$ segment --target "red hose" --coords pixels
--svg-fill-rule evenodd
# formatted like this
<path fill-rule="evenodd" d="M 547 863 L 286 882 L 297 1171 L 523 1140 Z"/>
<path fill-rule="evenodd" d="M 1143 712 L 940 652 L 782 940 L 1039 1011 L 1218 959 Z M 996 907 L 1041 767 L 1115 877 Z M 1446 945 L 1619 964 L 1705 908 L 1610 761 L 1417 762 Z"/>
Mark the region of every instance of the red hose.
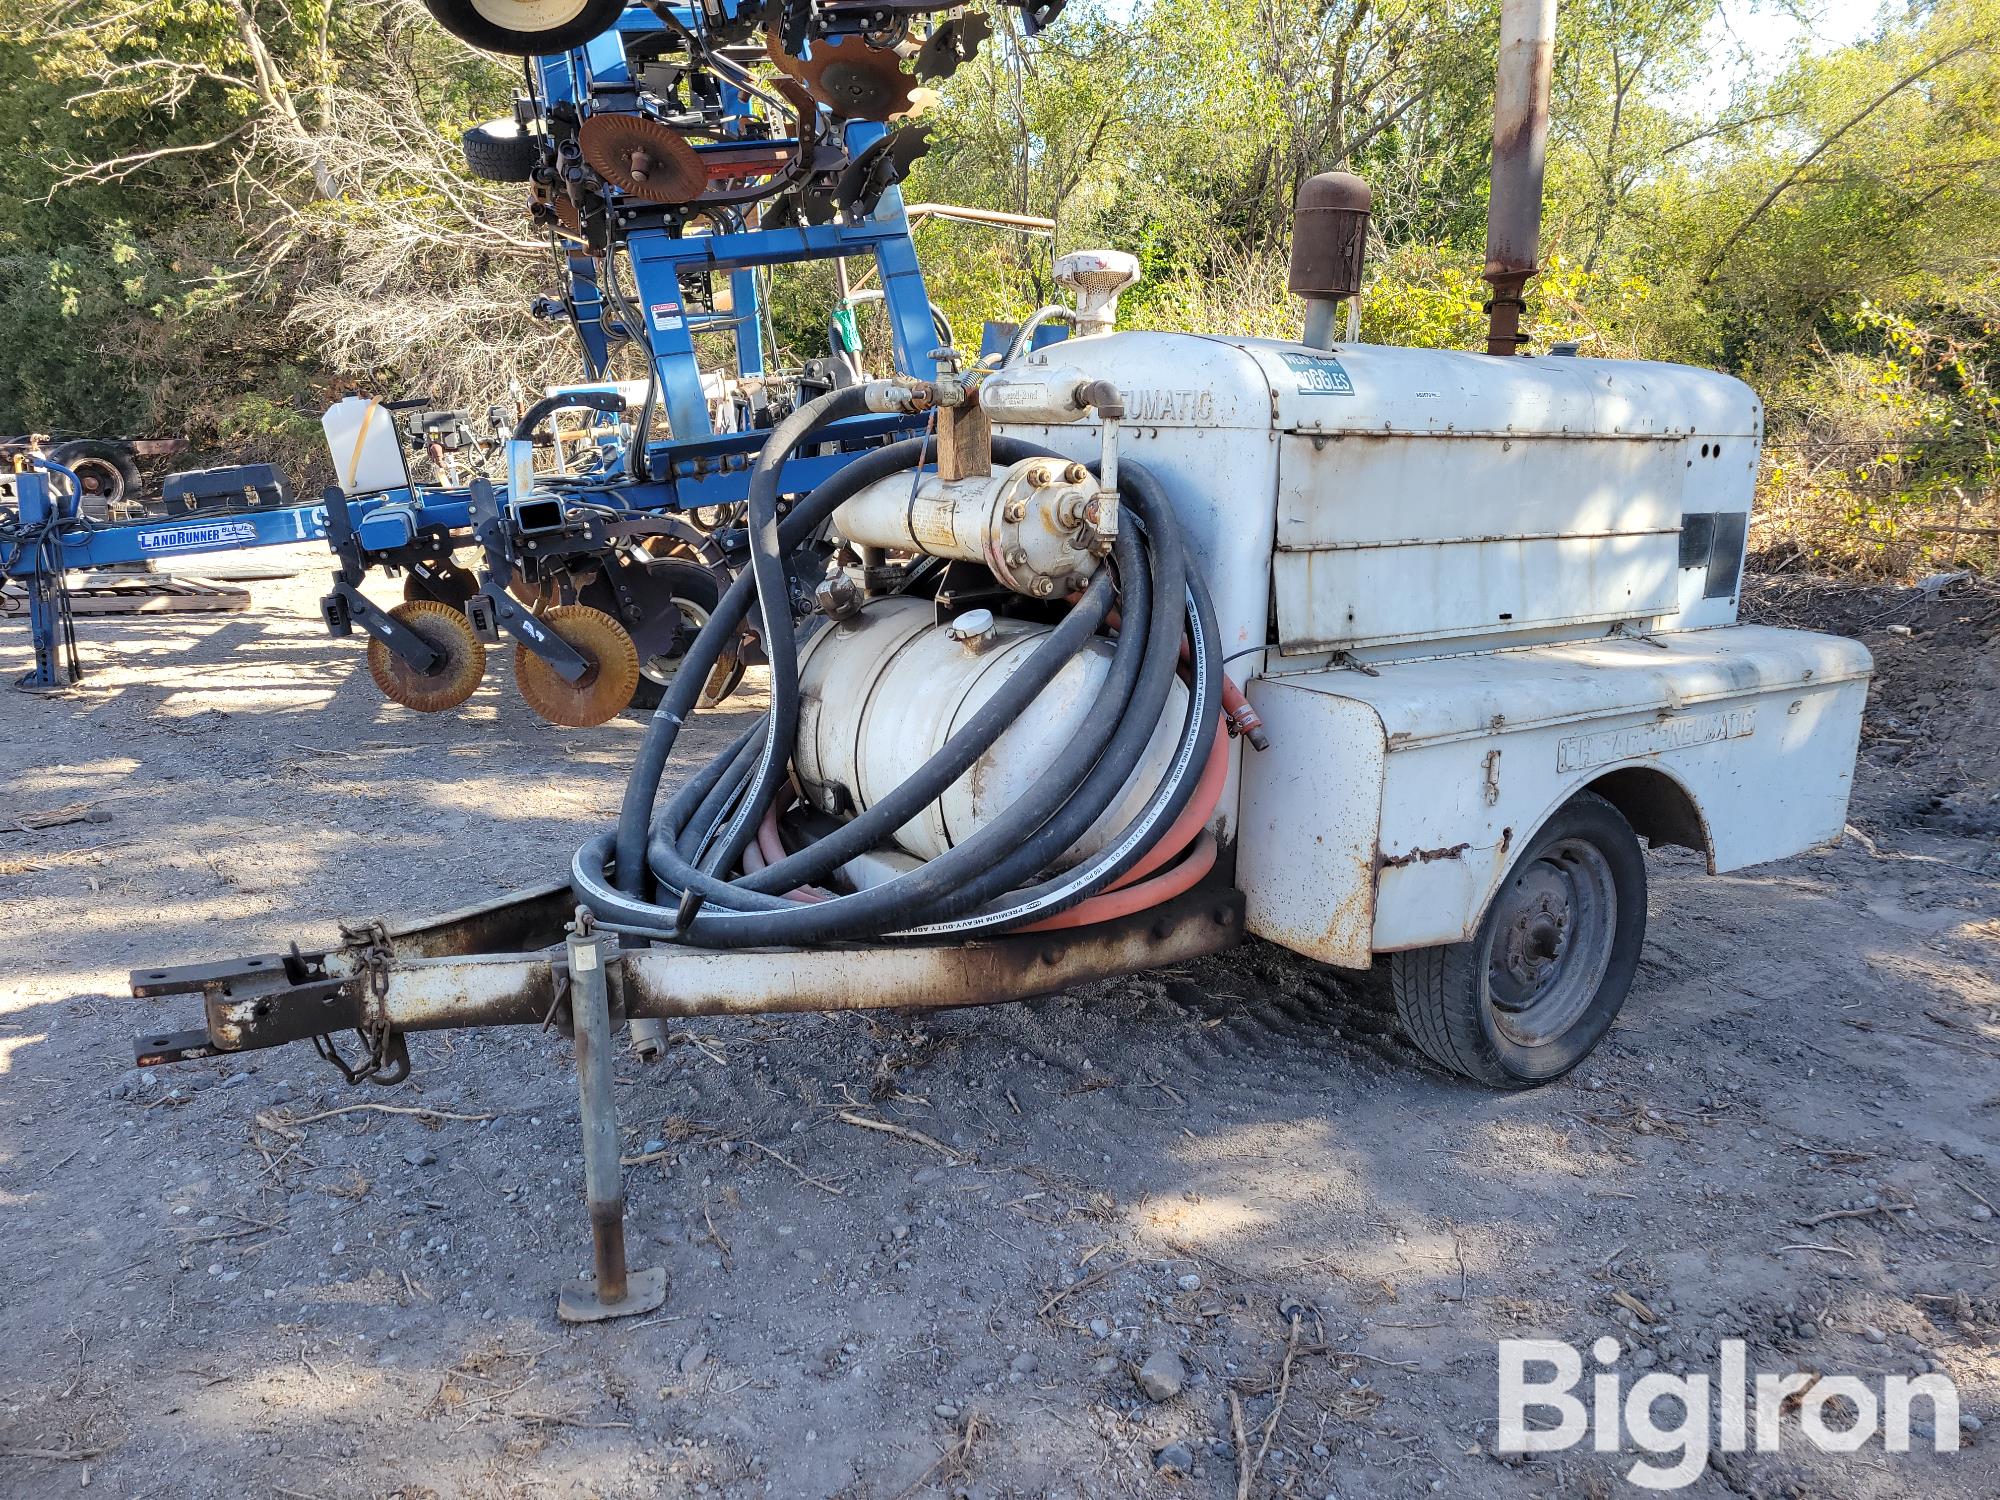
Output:
<path fill-rule="evenodd" d="M 1204 829 L 1220 801 L 1228 773 L 1228 730 L 1219 724 L 1210 755 L 1193 796 L 1175 821 L 1130 870 L 1108 888 L 1055 917 L 1012 930 L 1026 932 L 1078 927 L 1126 916 L 1164 902 L 1186 891 L 1213 868 L 1217 857 L 1215 841 Z M 1188 856 L 1163 875 L 1152 874 L 1186 850 Z"/>
<path fill-rule="evenodd" d="M 1131 869 L 1108 887 L 1106 891 L 1115 891 L 1141 880 L 1182 852 L 1208 822 L 1220 801 L 1228 770 L 1228 732 L 1219 725 L 1209 757 L 1195 791 L 1179 816 Z"/>
<path fill-rule="evenodd" d="M 1220 674 L 1225 721 L 1231 732 L 1249 739 L 1254 749 L 1261 752 L 1269 748 L 1269 741 L 1262 720 L 1236 683 L 1225 672 Z M 1106 627 L 1116 632 L 1120 624 L 1119 613 L 1115 608 L 1106 615 Z M 1184 665 L 1191 662 L 1190 645 L 1184 635 L 1180 645 L 1180 659 Z M 1070 596 L 1071 603 L 1081 599 L 1080 593 Z"/>
<path fill-rule="evenodd" d="M 754 873 L 787 856 L 779 833 L 777 803 L 775 799 L 767 808 L 754 841 L 744 849 L 742 860 L 745 873 Z M 816 903 L 828 899 L 830 894 L 815 887 L 800 886 L 786 893 L 787 899 L 806 904 Z"/>
<path fill-rule="evenodd" d="M 1079 927 L 1133 914 L 1151 908 L 1185 892 L 1211 871 L 1217 859 L 1217 847 L 1212 835 L 1203 830 L 1183 861 L 1169 870 L 1139 884 L 1101 893 L 1054 917 L 1011 930 L 1023 933 Z"/>

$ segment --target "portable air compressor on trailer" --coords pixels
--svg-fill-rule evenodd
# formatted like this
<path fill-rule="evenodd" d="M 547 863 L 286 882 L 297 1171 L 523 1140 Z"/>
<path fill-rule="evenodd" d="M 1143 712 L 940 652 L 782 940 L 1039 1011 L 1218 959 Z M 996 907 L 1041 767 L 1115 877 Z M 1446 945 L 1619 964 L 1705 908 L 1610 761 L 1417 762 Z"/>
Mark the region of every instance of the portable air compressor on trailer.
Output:
<path fill-rule="evenodd" d="M 695 1015 L 979 1004 L 1046 994 L 1087 979 L 1182 962 L 1256 936 L 1331 965 L 1386 967 L 1403 1031 L 1442 1067 L 1503 1088 L 1547 1082 L 1586 1057 L 1626 1002 L 1646 932 L 1646 844 L 1693 848 L 1716 873 L 1796 853 L 1842 832 L 1870 660 L 1852 640 L 1736 623 L 1762 422 L 1758 398 L 1734 378 L 1670 365 L 1517 352 L 1520 285 L 1534 264 L 1532 215 L 1523 237 L 1515 163 L 1497 160 L 1490 244 L 1493 320 L 1487 355 L 1335 342 L 1341 304 L 1360 289 L 1369 193 L 1345 173 L 1309 180 L 1298 199 L 1291 284 L 1308 309 L 1300 340 L 1110 330 L 1130 268 L 1099 252 L 1078 275 L 1077 335 L 989 368 L 849 386 L 807 401 L 771 431 L 748 483 L 749 561 L 694 640 L 640 747 L 618 820 L 577 851 L 563 884 L 406 929 L 359 925 L 341 948 L 134 974 L 135 994 L 201 993 L 204 1026 L 139 1038 L 149 1064 L 312 1038 L 354 1078 L 402 1076 L 409 1031 L 559 1019 L 575 1033 L 598 1279 L 565 1300 L 567 1316 L 605 1318 L 658 1305 L 664 1276 L 626 1268 L 608 1048 L 618 1020 L 645 1052 L 665 1020 Z M 747 620 L 768 648 L 770 710 L 709 762 L 669 789 L 663 775 L 704 678 Z M 862 453 L 813 490 L 780 504 L 779 467 L 827 424 L 869 412 L 933 413 L 936 432 Z M 1508 6 L 1542 65 L 1500 74 L 1499 124 L 1547 77 L 1548 7 Z M 330 1038 L 350 1029 L 361 1045 L 351 1061 Z"/>

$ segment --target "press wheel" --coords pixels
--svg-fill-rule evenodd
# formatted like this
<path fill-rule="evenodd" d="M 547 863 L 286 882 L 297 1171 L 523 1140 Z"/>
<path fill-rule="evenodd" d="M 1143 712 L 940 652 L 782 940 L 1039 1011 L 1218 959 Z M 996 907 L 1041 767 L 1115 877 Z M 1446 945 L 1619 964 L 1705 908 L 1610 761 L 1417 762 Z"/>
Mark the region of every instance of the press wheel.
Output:
<path fill-rule="evenodd" d="M 479 686 L 485 667 L 485 649 L 463 613 L 433 599 L 411 600 L 389 609 L 390 616 L 440 652 L 442 659 L 434 672 L 420 675 L 377 638 L 369 641 L 366 660 L 372 677 L 386 698 L 422 713 L 440 712 L 462 705 Z"/>
<path fill-rule="evenodd" d="M 540 613 L 539 620 L 591 663 L 580 680 L 569 683 L 535 652 L 517 643 L 514 653 L 515 680 L 524 700 L 545 720 L 564 727 L 583 728 L 607 722 L 630 704 L 641 676 L 637 648 L 624 627 L 602 611 L 581 604 L 561 604 Z"/>

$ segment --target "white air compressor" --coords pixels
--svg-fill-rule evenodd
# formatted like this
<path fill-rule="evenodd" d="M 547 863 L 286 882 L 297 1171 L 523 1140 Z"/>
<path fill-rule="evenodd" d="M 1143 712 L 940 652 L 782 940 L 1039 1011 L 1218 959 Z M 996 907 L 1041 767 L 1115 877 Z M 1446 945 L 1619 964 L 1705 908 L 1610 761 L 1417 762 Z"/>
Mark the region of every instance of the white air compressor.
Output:
<path fill-rule="evenodd" d="M 947 429 L 977 422 L 1052 455 L 889 474 L 858 490 L 832 516 L 853 547 L 983 567 L 1002 593 L 1030 602 L 1083 597 L 1120 526 L 1116 469 L 1142 465 L 1165 490 L 1212 598 L 1217 642 L 1269 748 L 1227 740 L 1205 831 L 1244 901 L 1247 931 L 1323 962 L 1363 968 L 1385 955 L 1405 1030 L 1439 1063 L 1496 1085 L 1539 1083 L 1575 1065 L 1607 1030 L 1632 981 L 1645 931 L 1645 843 L 1690 847 L 1717 873 L 1793 854 L 1842 832 L 1871 659 L 1849 639 L 1735 623 L 1763 420 L 1756 396 L 1737 379 L 1654 363 L 1131 332 L 1070 339 L 1018 360 L 976 385 L 978 410 L 944 414 Z M 804 646 L 794 774 L 807 804 L 834 818 L 865 811 L 943 744 L 1055 627 L 984 605 L 954 612 L 928 597 L 856 598 Z M 1110 654 L 1100 635 L 941 796 L 896 832 L 890 865 L 848 867 L 861 883 L 939 857 L 1005 811 L 1089 718 L 1089 689 Z M 1117 833 L 1166 769 L 1187 697 L 1175 692 L 1117 801 L 1051 869 L 1083 861 Z M 952 430 L 947 450 L 981 440 Z"/>

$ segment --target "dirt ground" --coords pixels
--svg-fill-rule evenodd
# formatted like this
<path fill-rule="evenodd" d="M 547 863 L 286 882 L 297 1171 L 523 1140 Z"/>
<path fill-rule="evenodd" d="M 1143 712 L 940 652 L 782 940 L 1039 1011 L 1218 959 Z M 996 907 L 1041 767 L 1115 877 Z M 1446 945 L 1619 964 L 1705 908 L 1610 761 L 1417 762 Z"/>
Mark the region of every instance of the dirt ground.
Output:
<path fill-rule="evenodd" d="M 134 1030 L 195 1021 L 188 1002 L 128 999 L 127 968 L 332 940 L 336 916 L 418 916 L 548 877 L 615 808 L 637 720 L 577 733 L 543 726 L 495 669 L 466 710 L 428 719 L 382 702 L 353 643 L 327 640 L 314 613 L 325 557 L 296 579 L 256 585 L 254 614 L 82 624 L 88 683 L 53 699 L 0 693 L 0 817 L 88 803 L 92 820 L 0 834 L 0 1286 L 0 1494 L 208 1497 L 927 1496 L 1605 1496 L 1628 1493 L 1633 1452 L 1494 1457 L 1496 1340 L 1618 1338 L 1621 1372 L 1713 1370 L 1720 1338 L 1746 1338 L 1753 1372 L 1949 1373 L 1983 1428 L 1958 1452 L 1820 1454 L 1788 1415 L 1780 1453 L 1715 1454 L 1689 1495 L 1984 1498 L 2000 1494 L 2000 813 L 2000 595 L 1961 581 L 1922 594 L 1766 579 L 1757 612 L 1860 634 L 1882 666 L 1848 839 L 1787 863 L 1710 880 L 1686 855 L 1654 855 L 1650 937 L 1635 994 L 1607 1045 L 1569 1081 L 1506 1097 L 1437 1074 L 1396 1034 L 1376 986 L 1265 947 L 1028 1004 L 900 1019 L 797 1017 L 691 1026 L 659 1065 L 619 1062 L 634 1261 L 670 1270 L 667 1307 L 638 1322 L 569 1329 L 554 1319 L 554 1289 L 588 1265 L 570 1051 L 552 1035 L 487 1032 L 417 1038 L 410 1083 L 350 1091 L 304 1047 L 139 1073 L 128 1065 Z M 1160 1352 L 1182 1362 L 1179 1392 L 1151 1400 L 1134 1372 Z M 0 673 L 26 669 L 25 627 L 0 623 Z M 698 757 L 742 720 L 725 714 L 684 744 Z M 905 1126 L 929 1141 L 852 1126 L 842 1112 Z"/>

